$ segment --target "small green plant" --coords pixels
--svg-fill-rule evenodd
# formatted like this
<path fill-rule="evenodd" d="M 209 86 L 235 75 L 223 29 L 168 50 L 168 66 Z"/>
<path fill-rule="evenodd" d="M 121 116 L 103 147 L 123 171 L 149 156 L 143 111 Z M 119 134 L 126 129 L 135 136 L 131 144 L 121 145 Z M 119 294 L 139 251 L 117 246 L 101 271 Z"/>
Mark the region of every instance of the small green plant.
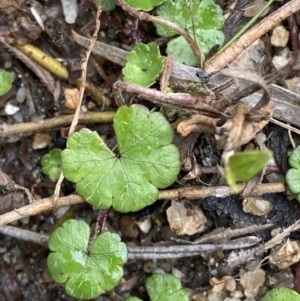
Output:
<path fill-rule="evenodd" d="M 142 86 L 148 87 L 155 83 L 156 80 L 163 68 L 164 61 L 164 57 L 160 55 L 159 48 L 155 43 L 151 43 L 147 44 L 139 43 L 127 54 L 126 58 L 127 62 L 125 67 L 123 68 L 124 80 L 127 82 L 138 84 Z"/>
<path fill-rule="evenodd" d="M 126 3 L 130 6 L 136 9 L 136 10 L 140 10 L 149 11 L 151 10 L 162 3 L 166 1 L 167 0 L 142 0 L 144 1 L 138 0 L 125 0 Z"/>
<path fill-rule="evenodd" d="M 174 301 L 172 300 L 181 301 L 188 301 L 189 299 L 187 292 L 181 288 L 181 283 L 179 279 L 174 276 L 170 274 L 154 274 L 148 278 L 147 277 L 146 284 L 146 289 L 151 301 Z M 143 301 L 136 297 L 131 297 L 126 299 L 126 301 Z"/>
<path fill-rule="evenodd" d="M 169 123 L 161 113 L 149 111 L 146 107 L 139 105 L 134 105 L 130 107 L 120 107 L 114 117 L 114 128 L 116 133 L 118 144 L 113 151 L 108 148 L 98 134 L 87 129 L 73 134 L 67 141 L 67 148 L 61 153 L 57 150 L 53 150 L 42 158 L 43 171 L 50 175 L 59 175 L 60 155 L 63 173 L 66 178 L 76 183 L 77 192 L 84 197 L 86 201 L 99 208 L 104 209 L 108 208 L 112 205 L 117 211 L 124 212 L 139 210 L 152 203 L 158 198 L 158 188 L 165 188 L 174 182 L 180 169 L 179 151 L 172 143 L 173 137 L 173 131 Z M 102 292 L 110 290 L 117 285 L 123 274 L 121 266 L 127 259 L 127 250 L 125 244 L 121 243 L 118 235 L 107 232 L 99 235 L 94 242 L 89 242 L 90 233 L 89 226 L 82 221 L 68 220 L 51 234 L 49 241 L 49 249 L 53 252 L 46 258 L 50 274 L 56 282 L 65 284 L 67 293 L 73 297 L 85 300 L 99 296 Z M 166 277 L 164 281 L 171 289 L 168 293 L 175 296 L 183 294 L 178 284 Z M 162 282 L 157 277 L 151 281 Z M 151 300 L 163 300 L 155 298 Z M 148 291 L 149 295 L 154 294 Z"/>
<path fill-rule="evenodd" d="M 84 129 L 70 136 L 67 142 L 67 147 L 62 153 L 62 169 L 65 177 L 69 180 L 76 183 L 76 190 L 87 202 L 100 209 L 106 209 L 112 206 L 117 211 L 122 212 L 137 211 L 155 202 L 158 196 L 158 188 L 164 188 L 170 185 L 175 181 L 180 169 L 179 153 L 175 145 L 171 144 L 173 139 L 173 131 L 169 123 L 160 112 L 150 112 L 146 107 L 139 105 L 134 105 L 130 107 L 120 107 L 114 117 L 114 129 L 118 140 L 118 144 L 113 151 L 108 148 L 105 143 L 96 132 Z"/>
<path fill-rule="evenodd" d="M 55 282 L 65 284 L 66 291 L 69 295 L 82 300 L 86 300 L 97 297 L 104 291 L 108 291 L 117 286 L 123 274 L 123 270 L 122 266 L 127 260 L 127 252 L 126 245 L 120 241 L 120 237 L 116 234 L 108 232 L 103 233 L 96 238 L 94 242 L 89 243 L 90 237 L 90 230 L 88 224 L 82 221 L 78 221 L 71 219 L 63 223 L 63 225 L 55 230 L 51 235 L 49 239 L 49 248 L 52 252 L 47 259 L 47 263 L 49 271 Z"/>
<path fill-rule="evenodd" d="M 224 35 L 220 29 L 223 27 L 225 21 L 222 10 L 213 0 L 170 0 L 165 2 L 157 8 L 157 14 L 162 18 L 176 23 L 188 31 L 191 36 L 195 38 L 199 46 L 204 60 L 204 56 L 216 45 L 222 45 L 224 41 Z M 167 52 L 173 54 L 174 60 L 187 65 L 193 66 L 197 65 L 196 59 L 190 47 L 184 38 L 181 36 L 173 39 L 167 44 Z M 165 37 L 173 37 L 177 35 L 175 31 L 167 27 L 155 23 L 158 35 Z"/>
<path fill-rule="evenodd" d="M 8 72 L 2 69 L 0 69 L 0 96 L 4 95 L 5 94 L 11 89 L 13 81 L 13 77 L 11 72 Z"/>
<path fill-rule="evenodd" d="M 292 193 L 297 194 L 297 198 L 299 202 L 300 200 L 300 146 L 298 146 L 292 153 L 289 158 L 289 165 L 292 167 L 287 171 L 286 176 L 286 181 L 288 185 L 289 189 Z"/>
<path fill-rule="evenodd" d="M 53 181 L 57 181 L 61 173 L 61 152 L 63 152 L 59 149 L 54 149 L 50 151 L 50 152 L 43 156 L 41 160 L 42 170 L 43 173 L 49 176 L 49 178 Z"/>
<path fill-rule="evenodd" d="M 281 288 L 275 288 L 270 291 L 263 297 L 262 301 L 300 301 L 300 295 L 295 291 L 289 288 L 279 287 Z"/>
<path fill-rule="evenodd" d="M 225 163 L 225 169 L 226 179 L 229 186 L 236 192 L 238 192 L 238 188 L 235 181 L 240 181 L 245 182 L 249 180 L 259 172 L 266 164 L 270 160 L 272 156 L 272 152 L 268 151 L 248 151 L 236 153 L 228 158 Z"/>

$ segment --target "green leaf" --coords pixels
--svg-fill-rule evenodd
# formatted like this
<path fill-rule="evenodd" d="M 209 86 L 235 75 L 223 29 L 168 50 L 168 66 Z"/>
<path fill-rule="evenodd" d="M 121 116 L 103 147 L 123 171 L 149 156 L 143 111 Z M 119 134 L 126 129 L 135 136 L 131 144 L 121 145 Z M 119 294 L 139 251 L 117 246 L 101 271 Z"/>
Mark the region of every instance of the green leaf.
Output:
<path fill-rule="evenodd" d="M 229 185 L 237 192 L 237 187 L 235 183 L 235 180 L 245 182 L 249 180 L 259 172 L 266 164 L 272 156 L 272 152 L 268 151 L 248 151 L 236 153 L 230 157 L 226 163 L 225 161 L 225 168 L 226 178 Z"/>
<path fill-rule="evenodd" d="M 298 146 L 292 153 L 289 158 L 289 164 L 292 168 L 289 169 L 286 174 L 286 181 L 288 185 L 289 189 L 292 193 L 299 194 L 300 192 L 300 146 Z"/>
<path fill-rule="evenodd" d="M 0 96 L 1 96 L 5 94 L 11 89 L 13 81 L 13 78 L 12 73 L 6 71 L 2 69 L 0 69 Z"/>
<path fill-rule="evenodd" d="M 288 170 L 286 174 L 286 181 L 288 185 L 290 191 L 295 194 L 299 194 L 300 192 L 300 169 L 298 169 L 292 168 Z"/>
<path fill-rule="evenodd" d="M 289 164 L 291 167 L 299 169 L 300 167 L 300 144 L 292 153 L 289 158 Z"/>
<path fill-rule="evenodd" d="M 135 297 L 130 297 L 125 300 L 126 301 L 144 301 L 142 299 Z"/>
<path fill-rule="evenodd" d="M 109 12 L 115 9 L 116 5 L 115 0 L 102 0 L 101 4 L 102 6 L 102 11 L 107 12 Z M 96 7 L 98 4 L 98 0 L 92 0 L 92 2 Z"/>
<path fill-rule="evenodd" d="M 42 172 L 47 175 L 49 176 L 52 181 L 57 181 L 61 173 L 61 152 L 63 152 L 59 149 L 53 149 L 47 154 L 43 156 L 41 162 L 42 168 Z"/>
<path fill-rule="evenodd" d="M 300 295 L 295 291 L 289 288 L 279 287 L 281 288 L 275 288 L 270 291 L 263 297 L 262 301 L 300 301 Z"/>
<path fill-rule="evenodd" d="M 220 29 L 223 27 L 225 21 L 222 10 L 213 0 L 170 0 L 160 6 L 157 10 L 158 15 L 167 20 L 177 23 L 189 32 L 192 38 L 195 34 L 195 38 L 200 48 L 202 55 L 207 54 L 214 45 L 222 45 L 224 41 L 224 35 Z M 172 53 L 176 61 L 190 65 L 196 65 L 196 60 L 189 45 L 183 37 L 178 37 L 168 43 L 167 48 L 167 53 Z M 154 23 L 157 29 L 157 34 L 166 37 L 171 37 L 177 34 L 176 32 L 162 25 Z"/>
<path fill-rule="evenodd" d="M 151 301 L 187 301 L 189 300 L 187 292 L 181 288 L 181 283 L 179 279 L 174 276 L 170 274 L 154 274 L 146 280 L 146 288 L 147 292 L 150 297 Z"/>
<path fill-rule="evenodd" d="M 104 291 L 108 291 L 117 286 L 123 274 L 123 269 L 121 266 L 127 261 L 127 249 L 125 244 L 120 242 L 120 238 L 117 234 L 106 232 L 97 237 L 89 250 L 89 245 L 90 230 L 88 225 L 84 222 L 71 219 L 63 223 L 62 227 L 57 228 L 51 235 L 49 239 L 49 248 L 52 252 L 47 259 L 47 263 L 50 274 L 56 283 L 65 283 L 67 293 L 71 296 L 83 300 L 87 300 L 92 298 L 96 298 Z"/>
<path fill-rule="evenodd" d="M 76 183 L 76 190 L 86 201 L 95 206 L 102 209 L 108 208 L 112 205 L 116 210 L 122 212 L 137 211 L 154 202 L 158 196 L 158 188 L 164 188 L 170 185 L 175 181 L 180 169 L 179 151 L 172 143 L 173 131 L 170 125 L 161 113 L 149 111 L 146 107 L 139 105 L 134 105 L 130 107 L 120 107 L 114 117 L 114 127 L 118 142 L 118 152 L 114 153 L 109 149 L 96 132 L 85 129 L 73 134 L 67 141 L 67 148 L 62 153 L 62 166 L 64 175 L 67 179 Z"/>
<path fill-rule="evenodd" d="M 151 10 L 162 3 L 166 1 L 166 0 L 129 0 L 124 0 L 128 5 L 137 10 L 151 11 L 149 10 Z"/>
<path fill-rule="evenodd" d="M 151 43 L 147 44 L 139 43 L 127 54 L 126 58 L 127 62 L 125 67 L 123 69 L 124 81 L 141 85 L 141 86 L 148 87 L 155 83 L 156 80 L 163 68 L 164 61 L 164 57 L 160 55 L 159 48 L 155 43 Z"/>
<path fill-rule="evenodd" d="M 108 12 L 114 10 L 116 6 L 115 0 L 102 0 L 102 9 L 104 12 Z"/>

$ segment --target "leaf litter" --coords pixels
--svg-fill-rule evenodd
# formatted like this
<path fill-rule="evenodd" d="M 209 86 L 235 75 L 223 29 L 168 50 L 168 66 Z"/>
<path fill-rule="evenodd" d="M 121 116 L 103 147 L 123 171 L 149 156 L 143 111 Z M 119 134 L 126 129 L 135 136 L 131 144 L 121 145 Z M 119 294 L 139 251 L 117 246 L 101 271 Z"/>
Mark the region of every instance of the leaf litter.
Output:
<path fill-rule="evenodd" d="M 211 152 L 207 151 L 211 146 L 210 144 L 206 145 L 202 144 L 199 148 L 198 142 L 196 138 L 192 139 L 194 140 L 189 141 L 188 152 L 185 156 L 187 157 L 194 155 L 194 159 L 190 161 L 192 165 L 191 170 L 198 170 L 198 176 L 190 179 L 186 178 L 185 181 L 186 181 L 184 185 L 190 186 L 207 184 L 210 185 L 220 185 L 220 179 L 213 174 L 218 170 L 216 165 L 211 163 L 220 160 L 220 157 L 216 160 Z M 205 99 L 201 108 L 201 110 L 208 114 L 215 122 L 211 123 L 206 122 L 201 119 L 193 120 L 197 125 L 197 121 L 201 126 L 194 126 L 193 132 L 197 134 L 197 131 L 201 131 L 210 124 L 214 124 L 214 133 L 207 133 L 211 137 L 210 139 L 214 140 L 214 137 L 210 134 L 214 134 L 218 133 L 220 137 L 225 133 L 225 136 L 228 135 L 232 137 L 236 134 L 235 129 L 236 131 L 235 123 L 221 127 L 224 120 L 234 121 L 235 110 L 226 110 L 221 108 L 221 106 L 229 102 L 230 105 L 230 98 L 218 100 L 219 94 L 216 94 L 213 98 Z M 297 104 L 298 94 L 292 92 L 284 88 L 277 85 L 278 81 L 274 84 L 269 87 L 271 100 L 269 102 L 275 106 L 274 116 L 282 121 L 291 121 L 294 125 L 298 125 L 297 116 L 297 112 L 298 108 Z M 256 122 L 257 126 L 257 130 L 253 130 L 246 134 L 247 138 L 248 136 L 247 141 L 239 144 L 243 145 L 247 143 L 246 147 L 251 147 L 247 144 L 252 144 L 248 142 L 256 135 L 257 131 L 262 130 L 263 127 L 268 123 L 271 112 L 270 110 L 268 114 L 258 110 L 254 111 L 248 110 L 244 115 L 244 121 L 240 125 L 244 133 L 247 123 L 251 128 Z M 296 219 L 290 218 L 292 210 L 290 211 L 285 211 L 287 205 L 284 205 L 284 200 L 280 201 L 279 200 L 280 206 L 271 211 L 269 218 L 271 219 L 279 216 L 280 214 L 277 212 L 284 212 L 282 220 L 278 221 L 277 225 L 281 226 L 283 225 L 286 227 Z M 161 94 L 156 94 L 156 106 L 164 105 L 165 106 L 169 105 L 173 106 L 172 99 L 172 95 L 168 95 L 170 102 L 166 103 L 160 103 L 160 96 L 166 97 L 167 93 Z M 241 213 L 233 212 L 231 212 L 233 216 L 236 213 L 237 220 L 232 220 L 227 210 L 227 220 L 229 219 L 227 226 L 231 226 L 239 224 L 240 220 L 238 219 L 239 215 L 241 218 Z M 189 286 L 190 285 L 194 288 L 199 286 L 199 282 L 196 283 L 199 279 L 191 277 L 189 280 L 184 280 L 185 285 Z M 254 101 L 252 97 L 252 102 L 246 102 L 254 108 L 262 94 L 259 94 L 259 92 L 254 92 L 256 93 L 251 95 L 254 96 Z M 105 143 L 111 139 L 114 141 L 114 137 L 111 138 L 110 135 L 110 131 L 106 131 L 100 135 L 106 138 Z M 188 112 L 186 116 L 183 116 L 183 118 L 188 117 L 193 117 L 193 106 L 192 104 L 186 112 Z M 154 89 L 150 90 L 143 90 L 148 92 L 144 94 L 141 93 L 140 95 L 145 95 L 149 97 L 144 97 L 150 100 Z M 237 208 L 240 206 L 240 202 L 236 202 L 234 206 L 230 203 L 227 203 L 228 209 Z M 226 138 L 225 141 L 219 141 L 217 145 L 222 150 L 226 141 Z M 218 205 L 213 211 L 218 214 L 222 211 L 220 205 Z M 181 185 L 180 180 L 183 178 L 184 174 L 179 176 L 179 181 L 174 186 Z M 297 208 L 297 203 L 292 202 L 289 206 L 292 208 Z M 206 174 L 207 170 L 214 170 L 211 168 L 215 168 L 215 172 L 211 174 L 207 173 Z M 249 271 L 242 274 L 240 271 L 240 278 L 243 275 L 251 272 L 251 268 L 248 266 Z M 235 108 L 235 103 L 231 103 L 231 106 L 225 106 L 225 108 Z M 233 148 L 240 148 L 240 145 L 238 146 L 237 142 L 233 143 Z M 251 222 L 258 225 L 261 221 L 255 220 Z M 266 240 L 270 238 L 269 233 L 265 233 L 266 237 L 264 239 Z M 63 192 L 72 190 L 72 189 L 64 187 Z M 179 76 L 184 77 L 185 72 L 189 69 L 182 69 L 185 71 Z M 219 263 L 223 261 L 218 259 L 218 256 L 214 256 L 214 259 L 218 260 Z M 210 231 L 209 224 L 208 222 L 206 233 Z M 183 268 L 183 264 L 182 267 L 179 259 L 178 264 L 179 268 Z M 204 207 L 205 202 L 201 202 L 199 206 Z M 134 92 L 136 87 L 128 86 L 127 87 L 132 87 L 133 90 L 129 92 Z M 218 294 L 214 292 L 214 298 L 218 298 Z M 222 174 L 222 170 L 220 168 L 217 174 Z M 154 228 L 159 234 L 160 229 L 155 227 Z M 214 85 L 217 83 L 212 80 L 210 84 Z M 264 78 L 266 81 L 267 85 L 269 85 L 268 79 Z M 185 89 L 188 87 L 185 85 L 180 89 Z M 245 219 L 249 218 L 252 216 L 246 215 Z M 289 74 L 295 74 L 294 70 Z M 179 109 L 185 109 L 185 107 L 179 107 Z M 277 202 L 281 197 L 277 196 Z M 227 292 L 222 291 L 223 296 Z M 91 105 L 88 98 L 87 103 Z M 216 98 L 220 104 L 217 105 Z M 293 128 L 287 126 L 289 130 Z M 297 237 L 297 233 L 292 234 Z M 247 292 L 250 297 L 251 292 Z M 44 196 L 44 194 L 40 191 L 41 195 Z M 221 80 L 224 81 L 224 75 Z M 211 294 L 211 298 L 213 298 L 211 292 L 208 293 Z M 138 268 L 136 271 L 141 272 Z M 207 165 L 205 167 L 203 161 Z M 289 223 L 285 222 L 289 219 Z M 184 99 L 184 94 L 181 98 Z M 296 209 L 294 214 L 297 214 Z M 56 138 L 54 136 L 54 143 Z M 183 157 L 185 155 L 179 154 Z M 119 227 L 115 225 L 116 229 Z M 162 210 L 164 213 L 164 209 L 159 209 Z M 244 288 L 247 287 L 246 283 Z M 252 271 L 256 271 L 253 268 Z M 242 292 L 246 293 L 241 289 Z M 108 48 L 111 50 L 113 48 Z M 291 103 L 291 98 L 293 100 Z M 236 135 L 238 137 L 242 136 Z M 199 151 L 201 153 L 196 153 Z M 176 179 L 174 177 L 173 181 Z M 207 281 L 203 283 L 208 283 Z M 111 143 L 114 145 L 114 142 Z M 177 79 L 181 77 L 177 77 Z M 222 95 L 226 95 L 226 93 Z M 154 235 L 153 233 L 150 235 Z M 200 292 L 197 293 L 201 294 Z"/>

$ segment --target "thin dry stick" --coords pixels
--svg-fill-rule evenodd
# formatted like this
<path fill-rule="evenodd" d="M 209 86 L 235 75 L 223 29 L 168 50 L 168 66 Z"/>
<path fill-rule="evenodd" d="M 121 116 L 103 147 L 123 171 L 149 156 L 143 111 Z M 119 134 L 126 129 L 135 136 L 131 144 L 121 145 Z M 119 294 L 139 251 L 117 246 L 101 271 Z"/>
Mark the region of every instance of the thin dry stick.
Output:
<path fill-rule="evenodd" d="M 7 226 L 4 226 L 0 227 L 0 233 L 25 241 L 33 242 L 44 246 L 47 247 L 49 235 L 38 233 L 20 228 L 6 225 Z"/>
<path fill-rule="evenodd" d="M 82 101 L 84 95 L 86 82 L 87 67 L 88 61 L 95 43 L 96 42 L 98 33 L 100 29 L 100 16 L 102 12 L 101 0 L 98 0 L 96 19 L 96 23 L 95 30 L 92 37 L 91 37 L 89 46 L 88 46 L 85 57 L 82 59 L 82 63 L 81 67 L 82 71 L 81 78 L 81 83 L 79 95 L 79 99 L 77 107 L 70 128 L 68 136 L 69 136 L 75 131 L 77 124 L 78 126 L 79 116 L 81 111 L 81 107 Z M 63 173 L 62 171 L 60 175 L 60 176 L 56 184 L 56 185 L 54 193 L 54 201 L 53 199 L 54 204 L 53 208 L 55 212 L 57 209 L 57 205 L 61 187 L 64 178 Z"/>
<path fill-rule="evenodd" d="M 175 199 L 179 199 L 183 198 L 194 199 L 198 200 L 204 198 L 212 196 L 219 197 L 226 197 L 235 193 L 227 186 L 221 186 L 219 187 L 185 187 L 176 189 L 166 190 L 159 191 L 158 200 Z M 47 211 L 53 210 L 53 198 L 46 198 L 30 204 L 6 213 L 0 216 L 0 226 L 5 225 L 28 216 L 33 216 L 41 213 Z M 252 195 L 261 195 L 265 193 L 269 193 L 282 192 L 286 191 L 285 183 L 269 183 L 267 184 L 260 184 L 252 191 Z M 57 206 L 60 207 L 84 202 L 84 199 L 78 195 L 71 195 L 67 196 L 58 198 L 57 202 Z M 242 190 L 245 188 L 246 184 L 237 185 L 240 190 Z"/>
<path fill-rule="evenodd" d="M 217 244 L 205 244 L 193 246 L 189 245 L 160 246 L 140 247 L 127 247 L 128 251 L 128 259 L 156 259 L 177 258 L 193 256 L 199 255 L 203 252 L 212 252 L 218 250 L 228 250 L 242 248 L 247 248 L 252 246 L 258 243 L 260 239 L 254 236 L 250 236 L 233 240 L 233 241 Z M 23 240 L 36 243 L 47 247 L 49 236 L 44 234 L 42 234 L 11 226 L 2 226 L 0 229 L 0 233 Z"/>
<path fill-rule="evenodd" d="M 116 0 L 117 5 L 121 6 L 121 7 L 131 15 L 141 20 L 144 20 L 160 24 L 174 30 L 175 31 L 180 35 L 184 37 L 187 42 L 190 46 L 195 56 L 197 61 L 198 67 L 202 67 L 202 62 L 201 53 L 198 45 L 195 41 L 189 34 L 189 33 L 180 26 L 177 24 L 161 18 L 153 16 L 149 14 L 144 12 L 140 12 L 135 10 L 129 6 L 122 0 Z"/>
<path fill-rule="evenodd" d="M 300 229 L 300 221 L 298 221 L 289 227 L 285 229 L 280 233 L 275 236 L 267 242 L 264 244 L 258 247 L 253 249 L 248 253 L 244 256 L 240 258 L 235 258 L 233 262 L 228 262 L 228 264 L 225 270 L 230 271 L 235 267 L 239 265 L 243 264 L 258 255 L 264 252 L 278 244 L 286 237 L 292 232 L 296 231 L 296 230 Z"/>
<path fill-rule="evenodd" d="M 0 142 L 8 141 L 9 142 L 18 140 L 22 137 L 26 136 L 31 135 L 38 132 L 50 131 L 57 128 L 70 125 L 74 118 L 74 114 L 70 115 L 66 115 L 60 116 L 50 119 L 46 119 L 39 122 L 33 122 L 13 124 L 14 125 L 4 124 L 0 125 Z M 105 112 L 81 112 L 79 116 L 78 120 L 80 124 L 101 123 L 112 123 L 115 112 L 113 111 L 107 111 Z"/>
<path fill-rule="evenodd" d="M 286 129 L 299 135 L 300 135 L 300 130 L 294 127 L 289 124 L 284 123 L 276 119 L 272 118 L 270 120 L 271 122 L 280 126 Z"/>
<path fill-rule="evenodd" d="M 246 235 L 246 234 L 250 234 L 254 232 L 261 231 L 269 228 L 273 226 L 273 224 L 266 224 L 262 225 L 252 225 L 245 228 L 238 229 L 234 229 L 228 228 L 226 229 L 220 233 L 211 233 L 207 234 L 192 242 L 190 243 L 194 244 L 197 244 L 211 242 L 226 238 L 228 239 L 229 238 Z"/>
<path fill-rule="evenodd" d="M 248 47 L 254 42 L 273 28 L 280 22 L 285 19 L 292 14 L 296 12 L 300 9 L 300 0 L 291 0 L 276 11 L 272 13 L 249 30 L 241 37 L 229 47 L 217 56 L 210 62 L 205 66 L 205 71 L 210 74 L 217 72 L 221 70 L 234 60 L 240 53 Z"/>

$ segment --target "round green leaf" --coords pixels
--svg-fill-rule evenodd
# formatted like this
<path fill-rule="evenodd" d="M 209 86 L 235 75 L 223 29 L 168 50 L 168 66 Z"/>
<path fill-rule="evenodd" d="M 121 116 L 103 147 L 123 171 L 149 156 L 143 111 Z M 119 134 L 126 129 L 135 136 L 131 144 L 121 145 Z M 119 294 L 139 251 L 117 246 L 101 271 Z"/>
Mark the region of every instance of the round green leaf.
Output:
<path fill-rule="evenodd" d="M 2 69 L 0 69 L 0 96 L 4 95 L 6 93 L 11 89 L 13 81 L 13 77 L 11 72 L 8 72 Z"/>
<path fill-rule="evenodd" d="M 187 292 L 181 288 L 181 283 L 179 279 L 174 276 L 170 274 L 154 274 L 146 280 L 146 289 L 151 301 L 187 301 L 189 300 Z"/>
<path fill-rule="evenodd" d="M 47 154 L 43 156 L 41 162 L 42 168 L 42 172 L 50 177 L 51 180 L 54 181 L 58 180 L 59 177 L 61 172 L 61 152 L 63 152 L 59 149 L 53 149 Z"/>
<path fill-rule="evenodd" d="M 288 185 L 289 189 L 291 192 L 296 194 L 300 193 L 300 169 L 292 168 L 288 170 L 286 174 L 286 181 Z"/>
<path fill-rule="evenodd" d="M 135 297 L 134 297 L 130 297 L 125 300 L 126 301 L 144 301 L 139 298 Z"/>
<path fill-rule="evenodd" d="M 162 3 L 166 1 L 166 0 L 130 0 L 124 0 L 127 4 L 137 10 L 151 11 L 149 10 L 151 10 Z"/>
<path fill-rule="evenodd" d="M 125 67 L 123 68 L 124 80 L 127 82 L 138 84 L 142 86 L 148 87 L 155 83 L 156 80 L 163 68 L 164 61 L 164 57 L 160 55 L 159 48 L 155 43 L 151 43 L 147 44 L 139 43 L 127 54 L 126 58 L 127 62 Z"/>
<path fill-rule="evenodd" d="M 112 205 L 116 210 L 122 212 L 137 211 L 155 202 L 158 196 L 158 188 L 164 188 L 170 185 L 175 181 L 180 169 L 179 151 L 172 143 L 173 137 L 173 131 L 169 123 L 161 113 L 149 111 L 146 107 L 139 105 L 134 105 L 130 107 L 120 107 L 114 117 L 114 127 L 118 142 L 118 150 L 115 154 L 109 149 L 96 132 L 85 129 L 73 134 L 68 140 L 67 147 L 62 153 L 62 166 L 64 175 L 67 179 L 76 183 L 76 190 L 89 203 L 101 209 L 106 209 Z"/>
<path fill-rule="evenodd" d="M 300 301 L 300 295 L 295 291 L 289 288 L 279 287 L 281 288 L 275 288 L 270 291 L 263 297 L 262 301 Z"/>
<path fill-rule="evenodd" d="M 224 41 L 224 35 L 220 29 L 223 27 L 225 21 L 222 10 L 213 0 L 175 0 L 170 0 L 161 5 L 157 10 L 158 15 L 167 20 L 177 23 L 187 30 L 192 37 L 195 36 L 195 38 L 203 55 L 207 54 L 214 45 L 222 45 Z M 167 52 L 173 54 L 174 60 L 190 65 L 196 65 L 196 60 L 189 45 L 183 37 L 179 37 L 170 41 L 167 46 Z M 171 37 L 177 34 L 176 32 L 162 25 L 154 23 L 158 34 L 165 37 Z"/>
<path fill-rule="evenodd" d="M 195 57 L 189 45 L 185 39 L 181 36 L 170 41 L 167 45 L 167 53 L 172 53 L 178 62 L 191 66 L 196 66 L 197 62 Z M 195 33 L 196 40 L 200 48 L 203 55 L 208 53 L 213 46 L 218 45 L 222 45 L 224 41 L 224 35 L 221 31 L 217 31 L 213 29 L 209 30 L 197 29 Z"/>
<path fill-rule="evenodd" d="M 86 300 L 97 297 L 104 291 L 108 291 L 117 286 L 123 274 L 123 270 L 121 266 L 127 261 L 127 249 L 125 244 L 120 241 L 120 237 L 116 234 L 106 232 L 97 237 L 97 238 L 90 248 L 88 246 L 90 234 L 89 226 L 84 222 L 71 219 L 63 223 L 62 227 L 57 228 L 51 235 L 49 239 L 49 248 L 52 252 L 47 259 L 47 263 L 50 274 L 56 283 L 64 283 L 66 287 L 66 291 L 69 295 L 82 300 Z"/>
<path fill-rule="evenodd" d="M 243 152 L 239 152 L 229 157 L 229 158 L 225 163 L 225 169 L 226 179 L 229 186 L 236 192 L 238 192 L 238 188 L 235 181 L 240 181 L 245 182 L 249 180 L 253 177 L 265 166 L 272 156 L 272 152 L 268 151 L 247 151 Z"/>
<path fill-rule="evenodd" d="M 300 144 L 292 153 L 289 158 L 289 164 L 291 167 L 299 169 L 300 167 Z"/>

